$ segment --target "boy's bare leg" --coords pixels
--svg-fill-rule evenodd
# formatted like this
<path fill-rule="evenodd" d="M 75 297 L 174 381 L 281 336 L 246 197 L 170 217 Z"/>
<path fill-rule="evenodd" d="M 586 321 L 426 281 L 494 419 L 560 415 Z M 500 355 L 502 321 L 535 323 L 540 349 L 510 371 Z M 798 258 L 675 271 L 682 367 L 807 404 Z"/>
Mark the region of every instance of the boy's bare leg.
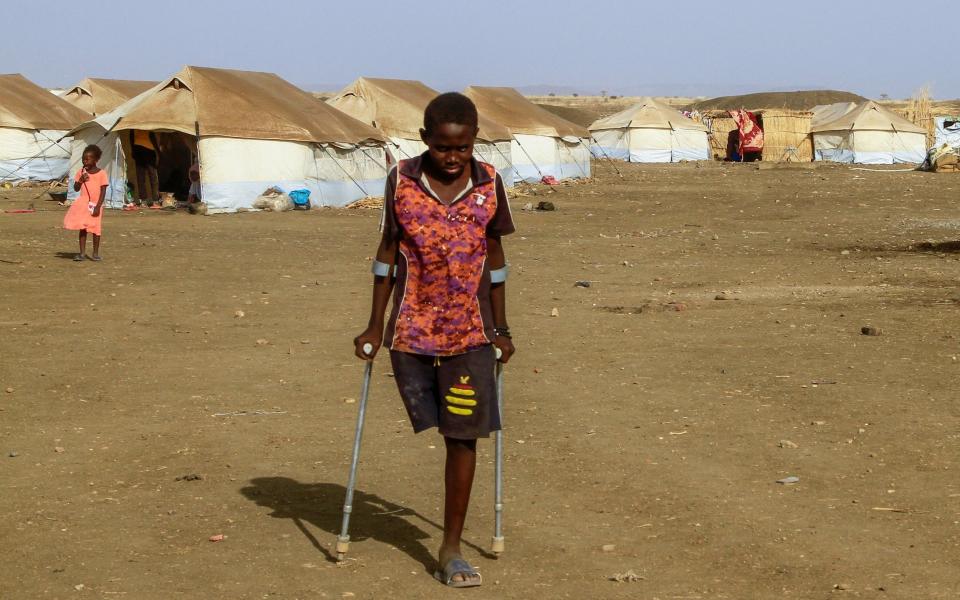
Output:
<path fill-rule="evenodd" d="M 460 543 L 473 483 L 476 461 L 476 440 L 462 440 L 444 437 L 447 453 L 445 471 L 445 492 L 444 537 L 439 553 L 441 569 L 451 558 L 461 555 Z M 453 577 L 457 581 L 463 581 L 464 577 L 458 574 Z"/>

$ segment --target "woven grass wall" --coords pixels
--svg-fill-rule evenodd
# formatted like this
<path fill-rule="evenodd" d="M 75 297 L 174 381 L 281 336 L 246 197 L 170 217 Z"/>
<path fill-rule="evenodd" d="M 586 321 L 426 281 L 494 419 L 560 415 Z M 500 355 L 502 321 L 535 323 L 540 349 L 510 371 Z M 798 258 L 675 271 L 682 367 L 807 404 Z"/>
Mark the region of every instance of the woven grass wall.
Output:
<path fill-rule="evenodd" d="M 808 111 L 797 111 L 782 109 L 767 109 L 752 111 L 761 117 L 764 133 L 764 142 L 763 161 L 774 162 L 808 162 L 813 160 L 813 145 L 810 130 L 813 113 Z M 710 128 L 710 142 L 713 159 L 722 160 L 727 157 L 727 145 L 729 133 L 737 128 L 736 124 L 726 111 L 708 111 L 703 114 L 703 120 Z"/>
<path fill-rule="evenodd" d="M 812 138 L 810 131 L 813 113 L 808 111 L 797 111 L 777 109 L 770 109 L 761 111 L 764 133 L 764 143 L 763 160 L 770 162 L 811 162 L 814 156 Z"/>
<path fill-rule="evenodd" d="M 737 129 L 736 123 L 729 115 L 726 111 L 708 111 L 703 113 L 702 120 L 710 129 L 709 138 L 712 157 L 716 160 L 724 160 L 727 156 L 727 143 L 729 132 Z"/>

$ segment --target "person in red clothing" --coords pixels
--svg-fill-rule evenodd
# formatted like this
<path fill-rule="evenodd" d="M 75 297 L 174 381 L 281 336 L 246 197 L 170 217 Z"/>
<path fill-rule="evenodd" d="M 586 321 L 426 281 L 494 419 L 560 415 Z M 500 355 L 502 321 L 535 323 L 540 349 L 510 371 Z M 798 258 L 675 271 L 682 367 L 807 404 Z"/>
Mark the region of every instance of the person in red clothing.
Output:
<path fill-rule="evenodd" d="M 96 165 L 103 153 L 97 145 L 88 145 L 82 153 L 82 167 L 76 174 L 74 180 L 74 191 L 80 192 L 79 197 L 71 204 L 64 219 L 64 229 L 79 231 L 79 253 L 74 257 L 74 261 L 81 261 L 86 258 L 96 261 L 101 261 L 99 250 L 102 232 L 102 219 L 103 205 L 109 182 L 106 172 Z M 93 256 L 86 256 L 86 242 L 88 232 L 93 236 Z"/>
<path fill-rule="evenodd" d="M 458 93 L 446 93 L 432 100 L 425 111 L 421 137 L 428 149 L 423 155 L 399 162 L 388 174 L 381 227 L 382 235 L 373 268 L 374 275 L 372 309 L 367 329 L 354 339 L 356 356 L 371 361 L 383 343 L 389 348 L 396 381 L 415 433 L 437 426 L 446 443 L 444 537 L 439 552 L 438 579 L 453 587 L 480 586 L 481 576 L 461 555 L 461 539 L 476 465 L 476 440 L 502 428 L 495 385 L 495 347 L 501 351 L 500 362 L 508 362 L 514 351 L 506 316 L 505 297 L 506 263 L 501 237 L 515 231 L 502 180 L 494 167 L 472 157 L 479 117 L 471 100 Z M 386 325 L 383 318 L 392 291 L 393 305 Z M 372 344 L 372 353 L 364 354 L 363 345 Z"/>

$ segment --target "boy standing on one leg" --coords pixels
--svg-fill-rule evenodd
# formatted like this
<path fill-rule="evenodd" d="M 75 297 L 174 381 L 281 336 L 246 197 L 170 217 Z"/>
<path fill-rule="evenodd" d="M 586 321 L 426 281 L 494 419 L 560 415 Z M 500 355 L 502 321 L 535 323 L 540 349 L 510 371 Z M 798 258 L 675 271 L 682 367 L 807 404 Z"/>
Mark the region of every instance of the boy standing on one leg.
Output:
<path fill-rule="evenodd" d="M 507 269 L 500 237 L 515 231 L 503 184 L 493 166 L 473 159 L 473 149 L 478 127 L 477 109 L 467 97 L 454 92 L 437 96 L 426 108 L 421 138 L 429 148 L 422 156 L 400 161 L 388 176 L 381 227 L 382 237 L 375 260 L 372 308 L 368 328 L 354 340 L 357 357 L 371 361 L 384 341 L 389 349 L 396 380 L 415 433 L 437 426 L 446 444 L 444 539 L 439 551 L 438 579 L 456 588 L 481 585 L 480 574 L 462 558 L 460 543 L 470 496 L 476 461 L 476 440 L 501 428 L 496 396 L 494 347 L 501 349 L 504 364 L 514 352 L 506 317 L 504 285 Z M 394 297 L 389 320 L 384 328 L 384 314 L 391 291 Z M 361 350 L 368 342 L 374 349 L 369 356 Z"/>

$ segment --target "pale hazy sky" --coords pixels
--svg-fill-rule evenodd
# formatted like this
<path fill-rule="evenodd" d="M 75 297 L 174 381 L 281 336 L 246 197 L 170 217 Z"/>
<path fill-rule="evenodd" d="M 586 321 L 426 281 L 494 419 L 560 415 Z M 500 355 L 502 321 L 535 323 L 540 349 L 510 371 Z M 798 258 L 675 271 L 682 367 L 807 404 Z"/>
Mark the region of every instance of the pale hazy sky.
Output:
<path fill-rule="evenodd" d="M 909 3 L 888 0 L 722 1 L 498 0 L 488 2 L 349 0 L 192 1 L 92 0 L 77 2 L 27 0 L 6 7 L 6 24 L 0 40 L 0 72 L 19 72 L 45 87 L 65 86 L 88 76 L 131 79 L 162 79 L 187 64 L 274 72 L 302 87 L 331 89 L 361 75 L 418 79 L 442 91 L 471 84 L 532 86 L 594 94 L 602 89 L 612 94 L 705 95 L 811 88 L 845 89 L 869 96 L 907 97 L 922 85 L 930 84 L 934 98 L 960 98 L 960 70 L 943 67 L 956 59 L 959 3 L 943 0 Z"/>

